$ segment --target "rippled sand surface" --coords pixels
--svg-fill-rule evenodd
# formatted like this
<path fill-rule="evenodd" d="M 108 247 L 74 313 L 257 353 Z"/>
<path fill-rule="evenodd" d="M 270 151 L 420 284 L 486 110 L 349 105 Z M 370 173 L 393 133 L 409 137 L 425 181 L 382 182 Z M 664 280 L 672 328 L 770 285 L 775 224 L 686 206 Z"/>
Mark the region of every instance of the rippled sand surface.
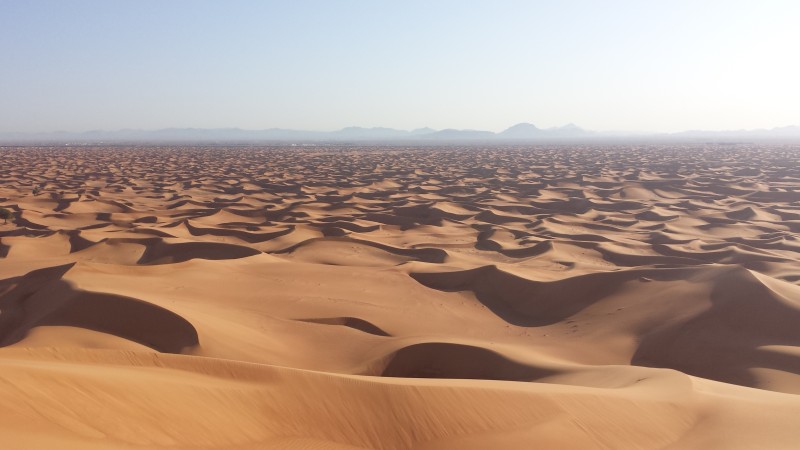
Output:
<path fill-rule="evenodd" d="M 0 148 L 0 204 L 14 216 L 0 230 L 0 438 L 7 449 L 520 449 L 543 448 L 586 449 L 794 449 L 800 437 L 800 148 L 787 146 L 698 146 L 478 148 L 166 147 Z"/>

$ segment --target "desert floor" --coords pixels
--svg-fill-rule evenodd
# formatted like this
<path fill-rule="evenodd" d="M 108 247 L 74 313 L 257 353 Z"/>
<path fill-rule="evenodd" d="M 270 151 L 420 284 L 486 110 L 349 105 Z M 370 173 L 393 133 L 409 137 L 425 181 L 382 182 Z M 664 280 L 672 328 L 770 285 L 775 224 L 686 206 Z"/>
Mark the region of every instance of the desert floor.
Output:
<path fill-rule="evenodd" d="M 0 230 L 0 436 L 2 449 L 550 449 L 800 449 L 800 148 L 781 146 L 697 146 L 481 148 L 222 148 L 162 147 L 0 148 L 0 204 L 14 216 Z"/>

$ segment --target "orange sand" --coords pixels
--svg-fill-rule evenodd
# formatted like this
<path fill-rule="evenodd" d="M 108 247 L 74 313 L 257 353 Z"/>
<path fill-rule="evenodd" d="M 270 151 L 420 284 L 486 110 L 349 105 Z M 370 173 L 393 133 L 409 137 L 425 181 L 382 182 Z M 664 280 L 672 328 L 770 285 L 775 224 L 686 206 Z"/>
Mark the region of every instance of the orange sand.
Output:
<path fill-rule="evenodd" d="M 3 449 L 533 449 L 794 449 L 800 438 L 800 147 L 693 146 L 685 147 L 355 149 L 351 148 L 0 148 L 0 206 L 12 210 L 14 219 L 0 228 L 0 430 Z"/>

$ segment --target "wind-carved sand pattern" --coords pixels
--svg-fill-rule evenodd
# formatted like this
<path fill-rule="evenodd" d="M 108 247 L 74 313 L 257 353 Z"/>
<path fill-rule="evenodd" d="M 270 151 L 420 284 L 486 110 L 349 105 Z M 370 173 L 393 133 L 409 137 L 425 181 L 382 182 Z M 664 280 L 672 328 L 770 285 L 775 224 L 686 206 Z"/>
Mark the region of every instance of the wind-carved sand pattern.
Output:
<path fill-rule="evenodd" d="M 800 430 L 800 147 L 733 146 L 668 147 L 407 148 L 188 148 L 168 147 L 0 148 L 0 204 L 14 215 L 0 230 L 0 423 L 4 448 L 115 449 L 381 449 L 798 448 Z"/>

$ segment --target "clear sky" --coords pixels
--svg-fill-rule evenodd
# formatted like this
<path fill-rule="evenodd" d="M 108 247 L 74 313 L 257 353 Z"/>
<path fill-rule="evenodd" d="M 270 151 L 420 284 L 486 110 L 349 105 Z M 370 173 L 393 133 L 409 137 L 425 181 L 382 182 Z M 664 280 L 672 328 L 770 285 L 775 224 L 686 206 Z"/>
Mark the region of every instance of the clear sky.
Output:
<path fill-rule="evenodd" d="M 181 1 L 177 0 L 83 1 L 0 0 L 0 132 L 185 127 L 289 128 L 327 131 L 351 125 L 402 128 L 472 128 L 499 131 L 518 122 L 530 122 L 544 128 L 572 122 L 591 130 L 674 131 L 689 129 L 734 129 L 800 125 L 800 0 L 548 1 L 405 0 L 401 1 Z"/>

